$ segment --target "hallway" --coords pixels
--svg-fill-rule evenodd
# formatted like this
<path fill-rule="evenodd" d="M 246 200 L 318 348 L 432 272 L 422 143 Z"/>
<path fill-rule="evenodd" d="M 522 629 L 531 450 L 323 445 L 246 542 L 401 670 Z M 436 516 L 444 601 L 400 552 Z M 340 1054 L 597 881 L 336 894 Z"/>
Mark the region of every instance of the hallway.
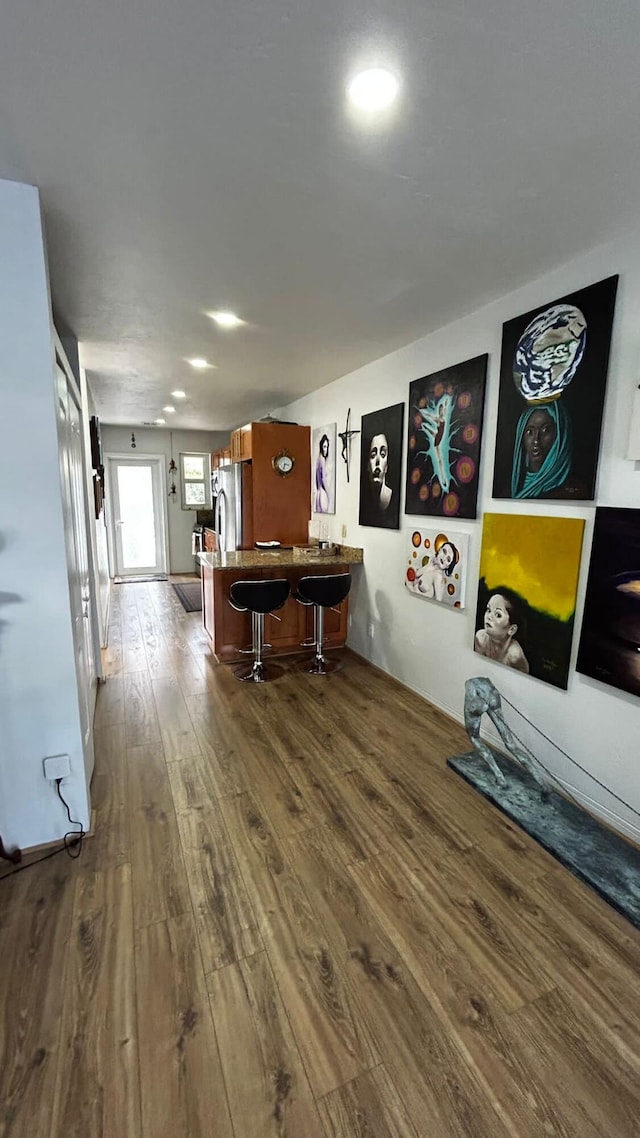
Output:
<path fill-rule="evenodd" d="M 640 934 L 445 767 L 446 756 L 469 749 L 463 728 L 349 652 L 344 672 L 325 679 L 287 669 L 281 680 L 261 687 L 244 686 L 212 658 L 197 613 L 186 614 L 168 583 L 113 586 L 107 680 L 97 699 L 94 831 L 76 862 L 61 855 L 0 884 L 0 1138 L 459 1138 L 632 1137 L 640 1116 Z"/>

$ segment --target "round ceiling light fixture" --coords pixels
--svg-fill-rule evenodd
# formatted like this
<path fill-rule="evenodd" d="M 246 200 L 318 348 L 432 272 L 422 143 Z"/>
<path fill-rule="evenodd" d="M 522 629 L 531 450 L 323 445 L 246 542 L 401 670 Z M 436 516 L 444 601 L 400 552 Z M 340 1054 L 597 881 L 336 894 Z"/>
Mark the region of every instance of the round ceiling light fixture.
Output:
<path fill-rule="evenodd" d="M 382 111 L 389 107 L 396 98 L 399 88 L 399 83 L 396 77 L 389 71 L 383 68 L 370 68 L 359 73 L 348 83 L 347 94 L 352 104 L 360 110 L 371 112 Z"/>
<path fill-rule="evenodd" d="M 165 425 L 166 421 L 164 418 L 158 418 L 153 422 L 158 425 Z"/>
<path fill-rule="evenodd" d="M 176 408 L 171 405 L 167 405 L 162 408 L 162 410 L 166 413 L 172 414 L 175 413 L 175 409 Z"/>
<path fill-rule="evenodd" d="M 180 400 L 186 398 L 186 393 L 181 390 L 176 390 L 171 392 L 171 395 L 176 399 Z"/>
<path fill-rule="evenodd" d="M 204 370 L 209 368 L 213 366 L 204 358 L 196 357 L 195 358 L 191 358 L 187 361 L 191 367 L 197 370 Z"/>
<path fill-rule="evenodd" d="M 231 311 L 214 311 L 209 313 L 209 315 L 220 327 L 227 328 L 235 328 L 245 323 L 244 321 Z"/>

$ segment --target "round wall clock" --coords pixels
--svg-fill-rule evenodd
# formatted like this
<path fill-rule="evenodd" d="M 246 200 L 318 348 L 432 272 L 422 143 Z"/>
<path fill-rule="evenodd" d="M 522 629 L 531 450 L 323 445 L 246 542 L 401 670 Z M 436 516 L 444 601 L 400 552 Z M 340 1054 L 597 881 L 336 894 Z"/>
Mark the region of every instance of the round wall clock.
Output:
<path fill-rule="evenodd" d="M 272 467 L 278 474 L 284 477 L 288 476 L 293 470 L 295 463 L 295 459 L 285 450 L 283 450 L 272 458 Z"/>

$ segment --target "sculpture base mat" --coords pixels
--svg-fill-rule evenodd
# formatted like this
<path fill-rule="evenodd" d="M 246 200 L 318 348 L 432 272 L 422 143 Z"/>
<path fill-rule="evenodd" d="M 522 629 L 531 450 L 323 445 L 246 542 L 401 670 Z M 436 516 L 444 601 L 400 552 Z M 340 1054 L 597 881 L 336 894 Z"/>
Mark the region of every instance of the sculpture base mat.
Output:
<path fill-rule="evenodd" d="M 600 823 L 572 802 L 553 792 L 543 802 L 539 788 L 527 770 L 505 756 L 492 749 L 495 758 L 506 779 L 505 786 L 498 785 L 489 770 L 474 751 L 446 760 L 449 766 L 479 792 L 534 838 L 566 867 L 594 889 L 636 927 L 640 929 L 640 851 Z"/>

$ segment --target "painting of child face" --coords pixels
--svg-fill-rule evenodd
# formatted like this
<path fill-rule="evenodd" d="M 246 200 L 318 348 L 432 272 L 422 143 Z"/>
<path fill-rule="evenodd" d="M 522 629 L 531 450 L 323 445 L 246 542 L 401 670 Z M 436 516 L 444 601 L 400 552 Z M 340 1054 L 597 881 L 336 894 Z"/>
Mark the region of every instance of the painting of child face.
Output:
<path fill-rule="evenodd" d="M 484 616 L 484 628 L 491 639 L 500 640 L 505 639 L 509 634 L 510 630 L 516 631 L 516 626 L 512 624 L 511 617 L 504 597 L 498 593 L 490 597 Z"/>
<path fill-rule="evenodd" d="M 572 518 L 509 514 L 486 514 L 484 519 L 474 642 L 474 650 L 492 662 L 515 669 L 561 688 L 567 687 L 584 520 Z M 562 550 L 562 556 L 553 556 L 550 551 Z"/>

